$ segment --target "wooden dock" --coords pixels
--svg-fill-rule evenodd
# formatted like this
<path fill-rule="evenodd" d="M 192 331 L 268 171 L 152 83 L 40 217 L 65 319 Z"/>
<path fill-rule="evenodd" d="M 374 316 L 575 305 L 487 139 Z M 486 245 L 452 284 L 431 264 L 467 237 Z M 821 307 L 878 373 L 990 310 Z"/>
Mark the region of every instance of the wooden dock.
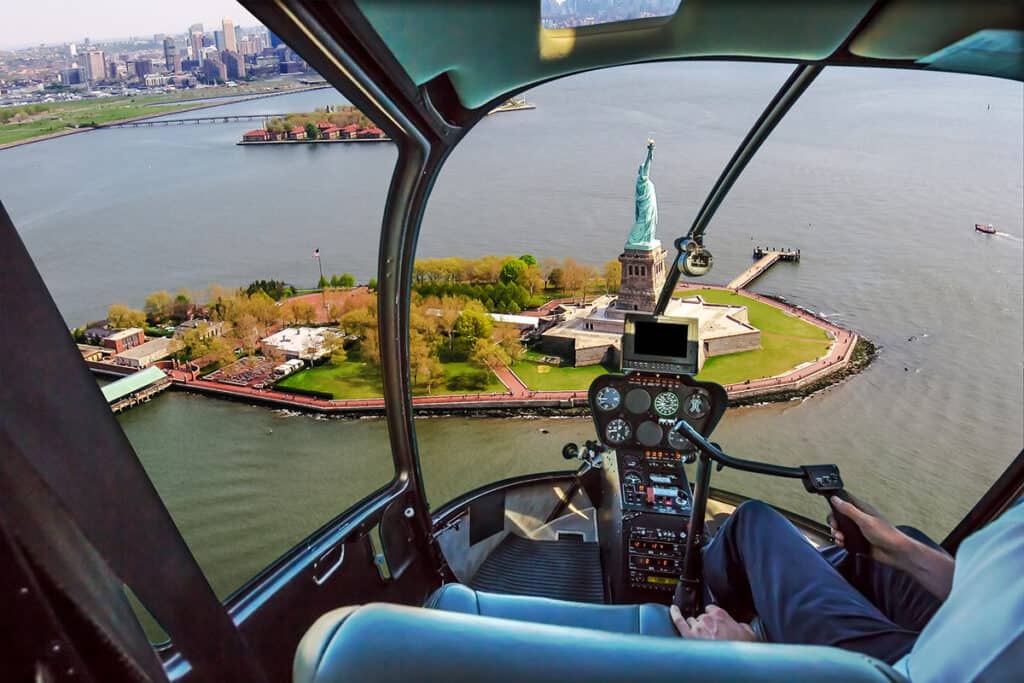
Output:
<path fill-rule="evenodd" d="M 746 287 L 779 261 L 799 262 L 801 255 L 800 249 L 792 250 L 787 249 L 779 250 L 756 247 L 753 252 L 753 258 L 756 259 L 755 263 L 740 274 L 726 285 L 727 289 L 735 290 L 742 289 Z"/>

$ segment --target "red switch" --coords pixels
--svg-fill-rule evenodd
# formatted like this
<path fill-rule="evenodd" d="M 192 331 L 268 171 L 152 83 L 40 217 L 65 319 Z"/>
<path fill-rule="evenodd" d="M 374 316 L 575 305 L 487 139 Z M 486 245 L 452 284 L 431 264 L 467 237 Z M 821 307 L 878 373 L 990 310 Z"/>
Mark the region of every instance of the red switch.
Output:
<path fill-rule="evenodd" d="M 648 487 L 646 493 L 647 503 L 650 505 L 654 505 L 655 501 L 655 494 L 654 487 Z"/>

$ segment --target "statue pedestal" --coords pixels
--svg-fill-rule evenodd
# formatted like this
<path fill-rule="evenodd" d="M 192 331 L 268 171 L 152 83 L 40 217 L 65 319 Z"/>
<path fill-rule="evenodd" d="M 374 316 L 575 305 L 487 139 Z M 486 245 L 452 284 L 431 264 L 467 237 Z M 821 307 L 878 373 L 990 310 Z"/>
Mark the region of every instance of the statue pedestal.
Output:
<path fill-rule="evenodd" d="M 623 315 L 628 311 L 653 312 L 666 277 L 665 249 L 661 247 L 660 242 L 655 242 L 650 249 L 636 249 L 626 248 L 619 258 L 622 270 L 620 290 L 614 307 L 608 309 L 608 315 L 619 312 Z"/>

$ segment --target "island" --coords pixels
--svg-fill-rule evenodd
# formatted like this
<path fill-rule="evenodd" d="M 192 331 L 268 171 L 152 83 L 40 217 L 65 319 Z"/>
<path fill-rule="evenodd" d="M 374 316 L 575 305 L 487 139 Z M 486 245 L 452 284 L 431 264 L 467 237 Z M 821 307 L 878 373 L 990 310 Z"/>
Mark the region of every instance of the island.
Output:
<path fill-rule="evenodd" d="M 634 220 L 618 258 L 606 262 L 602 269 L 569 258 L 539 260 L 531 254 L 421 259 L 414 264 L 408 357 L 414 409 L 422 412 L 502 414 L 587 412 L 587 388 L 596 376 L 619 369 L 624 318 L 629 311 L 651 311 L 666 278 L 666 255 L 656 234 L 658 213 L 652 175 L 654 144 L 652 140 L 637 174 Z M 129 407 L 156 395 L 155 387 L 179 389 L 270 406 L 341 415 L 384 413 L 375 280 L 359 286 L 351 274 L 326 276 L 322 272 L 317 286 L 304 290 L 275 279 L 259 280 L 234 290 L 213 286 L 205 294 L 153 292 L 141 310 L 117 303 L 109 307 L 106 319 L 71 331 L 86 362 L 95 373 L 125 377 L 151 368 L 146 381 L 127 383 L 107 392 L 113 409 Z M 733 405 L 802 398 L 839 381 L 867 365 L 876 351 L 870 342 L 802 308 L 746 289 L 754 279 L 778 262 L 799 263 L 799 250 L 754 249 L 755 265 L 724 287 L 685 282 L 679 285 L 665 313 L 698 321 L 701 347 L 698 379 L 723 384 Z"/>

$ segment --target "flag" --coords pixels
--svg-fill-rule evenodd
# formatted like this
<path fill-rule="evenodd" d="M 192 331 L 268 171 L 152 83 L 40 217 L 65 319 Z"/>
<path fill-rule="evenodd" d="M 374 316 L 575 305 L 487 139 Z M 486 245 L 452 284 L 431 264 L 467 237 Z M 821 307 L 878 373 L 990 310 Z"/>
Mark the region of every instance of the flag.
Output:
<path fill-rule="evenodd" d="M 312 258 L 320 259 L 320 252 L 318 248 L 314 250 Z"/>

